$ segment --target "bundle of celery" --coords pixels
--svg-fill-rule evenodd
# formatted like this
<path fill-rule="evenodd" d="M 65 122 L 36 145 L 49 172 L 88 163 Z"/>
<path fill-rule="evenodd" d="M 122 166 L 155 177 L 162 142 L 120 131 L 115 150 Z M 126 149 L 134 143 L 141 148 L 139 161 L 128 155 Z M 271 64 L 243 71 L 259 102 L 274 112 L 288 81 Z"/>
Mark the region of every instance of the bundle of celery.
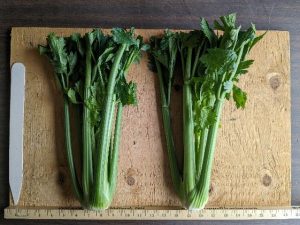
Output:
<path fill-rule="evenodd" d="M 214 28 L 223 32 L 220 36 L 216 35 L 205 19 L 201 19 L 201 29 L 192 31 L 188 33 L 176 33 L 166 30 L 163 37 L 151 37 L 151 54 L 153 63 L 158 75 L 160 87 L 163 121 L 172 180 L 176 191 L 185 207 L 191 209 L 202 209 L 208 201 L 211 173 L 214 153 L 222 109 L 225 99 L 229 100 L 232 96 L 238 108 L 244 108 L 247 96 L 236 84 L 239 80 L 240 76 L 246 73 L 253 60 L 245 60 L 246 55 L 251 49 L 263 36 L 256 37 L 256 32 L 254 24 L 246 32 L 235 26 L 236 14 L 231 14 L 227 16 L 220 17 L 221 22 L 214 21 Z M 170 105 L 174 76 L 174 72 L 176 67 L 181 68 L 183 76 L 183 139 L 184 151 L 183 168 L 179 168 L 175 148 L 172 131 Z"/>
<path fill-rule="evenodd" d="M 104 209 L 110 206 L 116 186 L 120 132 L 123 106 L 132 104 L 136 104 L 136 83 L 126 81 L 126 75 L 129 68 L 132 63 L 139 60 L 142 50 L 146 50 L 147 45 L 144 44 L 141 36 L 135 37 L 133 28 L 129 31 L 115 27 L 109 35 L 105 35 L 97 29 L 84 35 L 74 34 L 69 37 L 59 37 L 52 33 L 47 38 L 47 46 L 39 46 L 40 53 L 47 56 L 54 67 L 55 75 L 63 95 L 65 144 L 69 169 L 75 195 L 83 207 L 93 209 Z M 80 128 L 79 136 L 81 153 L 81 173 L 76 172 L 73 157 L 74 153 L 72 149 L 70 109 L 71 104 L 78 116 L 76 125 Z M 82 174 L 80 178 L 78 174 Z"/>

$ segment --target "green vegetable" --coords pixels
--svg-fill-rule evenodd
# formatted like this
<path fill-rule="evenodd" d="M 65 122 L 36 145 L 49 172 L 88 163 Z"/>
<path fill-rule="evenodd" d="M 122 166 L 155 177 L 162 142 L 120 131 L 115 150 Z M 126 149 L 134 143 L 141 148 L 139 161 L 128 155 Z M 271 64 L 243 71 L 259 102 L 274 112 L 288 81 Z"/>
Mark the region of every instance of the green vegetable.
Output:
<path fill-rule="evenodd" d="M 220 21 L 214 21 L 214 28 L 222 31 L 222 35 L 216 35 L 205 19 L 200 20 L 201 29 L 192 31 L 188 33 L 166 31 L 162 37 L 151 37 L 151 53 L 153 66 L 158 75 L 162 108 L 163 122 L 167 145 L 167 150 L 174 187 L 184 206 L 190 209 L 200 209 L 204 207 L 208 200 L 212 166 L 218 130 L 224 101 L 232 96 L 238 108 L 244 108 L 248 95 L 237 86 L 240 76 L 246 73 L 253 60 L 246 60 L 245 57 L 250 50 L 264 35 L 256 37 L 256 30 L 254 24 L 245 31 L 235 25 L 236 14 L 229 15 L 220 17 Z M 170 106 L 175 67 L 181 71 L 183 79 L 183 137 L 184 151 L 183 168 L 179 168 L 177 159 L 172 131 L 171 112 Z"/>
<path fill-rule="evenodd" d="M 119 147 L 123 106 L 137 104 L 136 93 L 136 83 L 126 81 L 126 75 L 131 64 L 138 61 L 141 56 L 141 50 L 146 50 L 148 46 L 143 43 L 143 38 L 139 36 L 135 37 L 133 28 L 128 31 L 118 28 L 114 28 L 110 35 L 104 35 L 101 30 L 97 29 L 87 33 L 83 37 L 79 34 L 74 34 L 68 37 L 59 37 L 52 33 L 47 36 L 47 46 L 39 46 L 40 54 L 47 56 L 54 67 L 55 75 L 63 95 L 64 109 L 65 145 L 70 173 L 74 192 L 83 207 L 91 209 L 103 209 L 108 208 L 112 200 L 116 187 Z M 80 129 L 79 136 L 75 138 L 81 140 L 81 173 L 77 172 L 74 164 L 70 123 L 74 122 Z M 71 120 L 70 116 L 71 105 L 78 116 L 76 120 Z"/>

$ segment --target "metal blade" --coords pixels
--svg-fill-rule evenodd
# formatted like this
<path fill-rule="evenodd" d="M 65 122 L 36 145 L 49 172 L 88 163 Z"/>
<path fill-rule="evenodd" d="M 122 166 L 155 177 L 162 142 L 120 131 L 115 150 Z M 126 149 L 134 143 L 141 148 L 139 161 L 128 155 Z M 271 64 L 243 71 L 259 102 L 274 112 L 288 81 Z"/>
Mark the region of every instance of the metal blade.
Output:
<path fill-rule="evenodd" d="M 10 108 L 10 121 L 9 144 L 9 182 L 12 195 L 15 205 L 18 204 L 21 192 L 23 175 L 23 134 L 24 112 L 25 84 L 25 66 L 21 63 L 14 63 L 11 69 L 11 85 Z"/>

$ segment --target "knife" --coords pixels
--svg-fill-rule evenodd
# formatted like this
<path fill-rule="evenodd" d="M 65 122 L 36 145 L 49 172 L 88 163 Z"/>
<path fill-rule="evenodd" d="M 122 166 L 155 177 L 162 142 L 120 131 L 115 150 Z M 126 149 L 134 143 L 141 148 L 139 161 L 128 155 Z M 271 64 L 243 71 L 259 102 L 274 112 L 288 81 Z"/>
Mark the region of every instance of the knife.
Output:
<path fill-rule="evenodd" d="M 14 63 L 11 69 L 11 83 L 10 108 L 9 147 L 9 182 L 14 204 L 17 205 L 20 197 L 22 185 L 23 173 L 23 135 L 24 113 L 25 84 L 25 66 L 21 63 Z"/>

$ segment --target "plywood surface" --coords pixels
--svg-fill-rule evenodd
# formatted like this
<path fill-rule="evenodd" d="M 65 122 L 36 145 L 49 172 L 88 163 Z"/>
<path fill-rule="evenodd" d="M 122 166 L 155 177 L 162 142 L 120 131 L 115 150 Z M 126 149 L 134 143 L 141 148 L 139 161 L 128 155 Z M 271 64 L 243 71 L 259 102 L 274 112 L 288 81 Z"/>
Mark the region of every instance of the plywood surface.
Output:
<path fill-rule="evenodd" d="M 248 92 L 247 106 L 245 110 L 237 110 L 232 102 L 227 102 L 222 117 L 222 125 L 220 129 L 213 170 L 209 207 L 289 206 L 291 201 L 291 133 L 290 110 L 290 67 L 289 36 L 288 32 L 269 31 L 265 37 L 253 50 L 249 57 L 255 60 L 254 64 L 246 75 L 241 79 L 240 86 Z M 11 63 L 18 62 L 24 63 L 26 67 L 26 85 L 24 139 L 24 174 L 23 187 L 19 205 L 25 206 L 78 207 L 78 203 L 72 194 L 64 152 L 62 105 L 53 77 L 53 70 L 47 59 L 39 55 L 36 48 L 38 44 L 45 44 L 46 35 L 51 31 L 61 35 L 66 35 L 76 32 L 83 33 L 91 29 L 59 28 L 13 28 L 11 39 Z M 118 184 L 116 193 L 112 206 L 117 207 L 178 206 L 179 202 L 172 188 L 161 122 L 160 104 L 157 87 L 158 83 L 157 78 L 147 67 L 147 57 L 145 54 L 140 64 L 132 67 L 129 74 L 129 79 L 133 79 L 138 85 L 138 97 L 139 103 L 137 107 L 127 107 L 124 111 L 119 165 Z M 158 34 L 162 30 L 137 30 L 137 33 L 143 35 L 146 39 L 154 34 Z M 174 94 L 175 99 L 180 96 L 180 90 Z M 179 99 L 174 107 L 180 107 Z M 176 122 L 181 114 L 175 114 Z M 180 131 L 176 135 L 180 139 Z"/>

